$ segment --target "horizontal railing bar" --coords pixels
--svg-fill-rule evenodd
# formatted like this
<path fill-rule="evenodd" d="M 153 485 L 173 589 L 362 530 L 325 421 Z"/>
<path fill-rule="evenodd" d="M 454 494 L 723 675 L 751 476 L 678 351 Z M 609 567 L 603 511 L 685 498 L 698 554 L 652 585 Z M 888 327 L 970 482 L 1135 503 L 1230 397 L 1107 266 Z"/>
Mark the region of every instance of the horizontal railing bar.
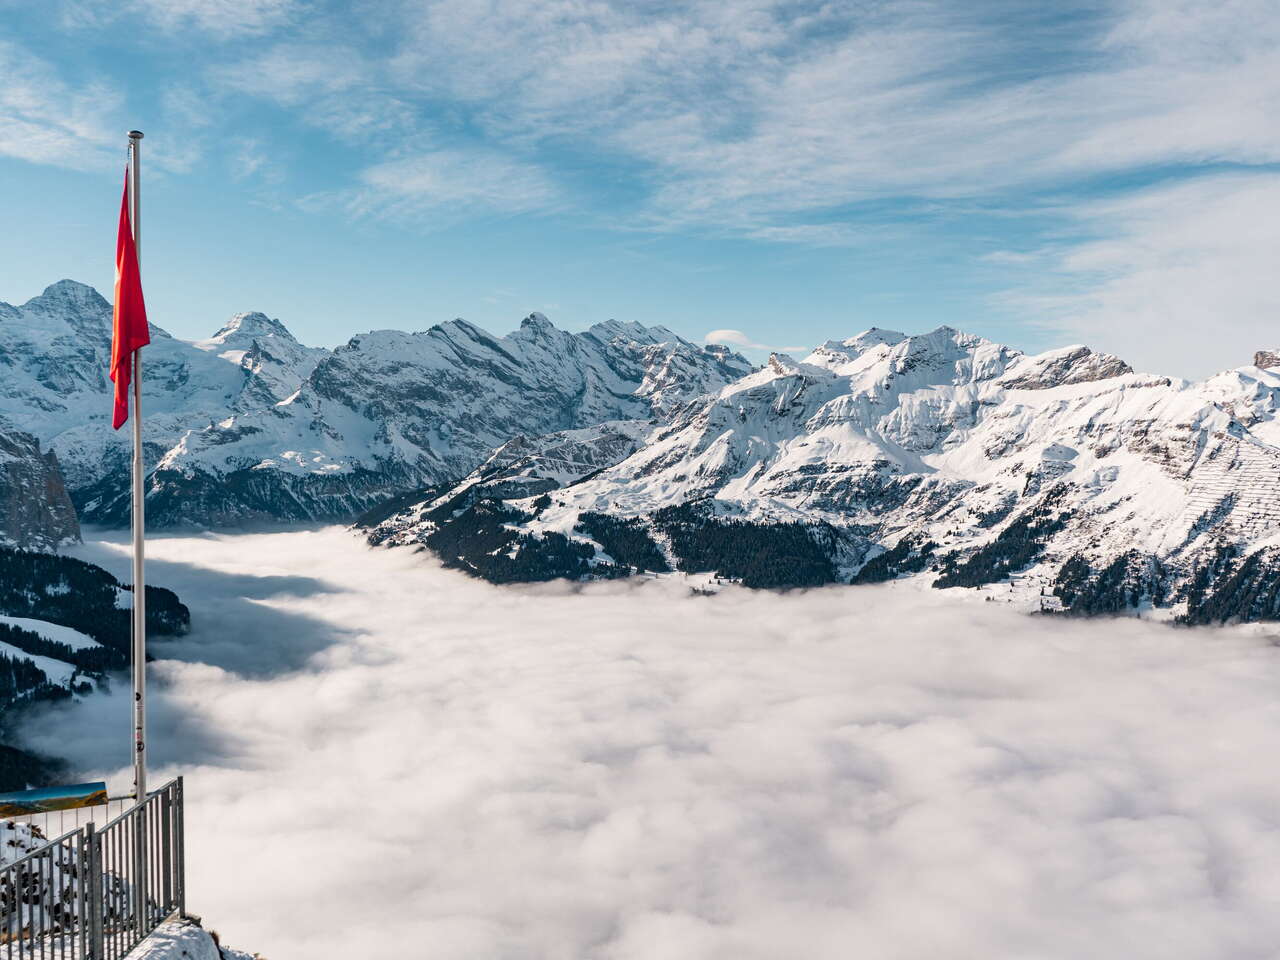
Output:
<path fill-rule="evenodd" d="M 175 778 L 154 791 L 150 791 L 147 796 L 147 801 L 138 801 L 111 820 L 100 829 L 105 831 L 115 826 L 122 821 L 138 811 L 141 806 L 152 798 L 161 794 L 170 789 L 177 782 Z"/>

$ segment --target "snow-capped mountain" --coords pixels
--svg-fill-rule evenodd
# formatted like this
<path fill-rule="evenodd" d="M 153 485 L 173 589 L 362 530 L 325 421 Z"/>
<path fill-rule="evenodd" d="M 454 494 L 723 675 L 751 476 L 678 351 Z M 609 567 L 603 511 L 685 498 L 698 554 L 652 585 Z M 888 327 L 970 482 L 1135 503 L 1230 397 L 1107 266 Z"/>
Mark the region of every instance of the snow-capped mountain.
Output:
<path fill-rule="evenodd" d="M 56 456 L 51 452 L 43 452 L 37 439 L 32 435 L 8 428 L 0 420 L 0 545 L 37 550 L 52 550 L 65 543 L 78 540 L 80 532 L 75 509 L 67 492 Z"/>
<path fill-rule="evenodd" d="M 246 372 L 246 382 L 234 404 L 236 411 L 245 412 L 282 402 L 294 394 L 329 350 L 301 345 L 280 321 L 258 312 L 236 314 L 210 339 L 194 342 L 194 346 L 235 364 Z"/>
<path fill-rule="evenodd" d="M 593 427 L 606 421 L 671 417 L 692 397 L 717 391 L 752 367 L 725 347 L 695 345 L 662 328 L 610 321 L 578 334 L 558 330 L 542 314 L 531 314 L 511 335 L 497 337 L 461 319 L 417 333 L 383 330 L 362 334 L 333 351 L 302 346 L 280 322 L 259 313 L 242 313 L 205 341 L 183 342 L 152 325 L 152 344 L 143 351 L 145 434 L 148 463 L 148 524 L 227 524 L 250 519 L 348 518 L 387 496 L 466 475 L 511 437 Z M 0 303 L 0 412 L 56 452 L 83 520 L 110 525 L 128 522 L 128 431 L 112 432 L 107 421 L 111 307 L 94 289 L 63 280 L 20 307 Z"/>
<path fill-rule="evenodd" d="M 1280 435 L 1277 431 L 1280 375 L 1263 351 L 1255 363 L 1196 384 L 1136 373 L 1124 361 L 1077 346 L 1032 356 L 944 326 L 921 337 L 874 329 L 848 340 L 828 342 L 800 362 L 779 355 L 709 398 L 687 405 L 620 462 L 549 494 L 482 500 L 460 512 L 449 505 L 457 491 L 443 491 L 384 520 L 371 532 L 374 542 L 427 542 L 451 561 L 493 579 L 538 579 L 545 576 L 615 575 L 636 569 L 704 571 L 762 586 L 794 586 L 915 574 L 942 587 L 1016 582 L 1040 606 L 1087 611 L 1156 606 L 1190 619 L 1280 616 Z"/>
<path fill-rule="evenodd" d="M 0 302 L 0 416 L 34 436 L 57 455 L 73 497 L 87 521 L 102 520 L 101 504 L 116 498 L 128 486 L 129 431 L 112 431 L 109 421 L 111 385 L 107 373 L 111 348 L 112 306 L 91 287 L 65 279 L 19 307 Z M 146 451 L 152 463 L 189 433 L 225 419 L 235 410 L 273 404 L 294 391 L 324 352 L 300 346 L 283 326 L 258 314 L 237 316 L 212 339 L 195 345 L 175 338 L 153 324 L 150 344 L 144 351 L 144 401 Z"/>
<path fill-rule="evenodd" d="M 151 479 L 149 515 L 165 522 L 223 523 L 255 518 L 313 519 L 351 516 L 387 496 L 466 475 L 511 437 L 596 426 L 604 421 L 669 417 L 686 401 L 708 389 L 717 390 L 751 368 L 745 360 L 723 348 L 697 346 L 664 329 L 609 321 L 578 334 L 559 330 L 540 314 L 532 314 L 512 333 L 499 338 L 466 321 L 457 319 L 414 334 L 386 329 L 357 336 L 322 359 L 293 395 L 281 402 L 191 432 L 164 455 Z"/>

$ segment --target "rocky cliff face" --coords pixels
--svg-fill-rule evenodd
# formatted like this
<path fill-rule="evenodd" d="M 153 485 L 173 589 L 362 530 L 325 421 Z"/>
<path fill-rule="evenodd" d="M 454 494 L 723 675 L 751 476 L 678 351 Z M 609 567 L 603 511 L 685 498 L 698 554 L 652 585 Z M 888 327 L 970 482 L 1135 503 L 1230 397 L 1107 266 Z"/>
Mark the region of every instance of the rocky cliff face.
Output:
<path fill-rule="evenodd" d="M 56 455 L 51 452 L 42 452 L 38 440 L 29 434 L 6 428 L 0 423 L 0 544 L 32 550 L 52 550 L 63 544 L 78 540 L 80 533 L 76 512 L 66 489 Z"/>
<path fill-rule="evenodd" d="M 1268 350 L 1258 351 L 1255 355 L 1254 366 L 1264 369 L 1271 369 L 1280 368 L 1280 347 L 1275 350 Z"/>
<path fill-rule="evenodd" d="M 799 363 L 782 355 L 706 399 L 687 405 L 618 463 L 552 492 L 490 498 L 464 510 L 407 509 L 374 527 L 375 541 L 425 542 L 485 576 L 494 564 L 468 550 L 471 540 L 508 559 L 499 578 L 677 569 L 771 587 L 912 577 L 939 586 L 993 589 L 1046 609 L 1096 613 L 1154 608 L 1191 620 L 1280 616 L 1280 502 L 1280 448 L 1276 428 L 1280 373 L 1247 366 L 1196 384 L 1139 374 L 1118 359 L 1075 346 L 1033 356 L 945 327 L 919 337 L 878 330 L 824 345 Z M 434 505 L 449 503 L 454 491 L 440 491 Z"/>

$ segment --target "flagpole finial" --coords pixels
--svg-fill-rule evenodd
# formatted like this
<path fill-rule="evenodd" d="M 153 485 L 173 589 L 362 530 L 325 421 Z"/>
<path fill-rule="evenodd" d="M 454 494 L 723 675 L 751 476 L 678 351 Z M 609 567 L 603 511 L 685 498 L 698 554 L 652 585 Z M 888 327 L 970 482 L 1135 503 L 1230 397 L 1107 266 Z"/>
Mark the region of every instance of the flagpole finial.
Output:
<path fill-rule="evenodd" d="M 128 139 L 138 140 L 142 139 L 144 136 L 143 132 L 136 130 L 131 130 L 128 134 Z"/>

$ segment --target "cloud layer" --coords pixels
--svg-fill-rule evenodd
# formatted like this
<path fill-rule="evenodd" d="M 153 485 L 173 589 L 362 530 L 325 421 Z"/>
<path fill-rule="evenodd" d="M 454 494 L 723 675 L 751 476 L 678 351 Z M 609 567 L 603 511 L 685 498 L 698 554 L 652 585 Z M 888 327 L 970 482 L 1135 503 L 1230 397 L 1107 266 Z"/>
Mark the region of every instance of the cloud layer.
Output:
<path fill-rule="evenodd" d="M 176 651 L 211 662 L 157 662 L 154 745 L 165 772 L 187 774 L 191 905 L 236 944 L 273 956 L 495 958 L 812 958 L 952 956 L 1190 960 L 1267 956 L 1280 936 L 1274 817 L 1280 791 L 1265 762 L 1280 738 L 1280 657 L 1261 631 L 1177 631 L 1132 621 L 1085 624 L 1026 618 L 945 595 L 868 588 L 692 597 L 677 583 L 500 589 L 442 571 L 423 555 L 368 550 L 342 530 L 156 539 L 157 577 L 192 604 L 196 630 Z M 47 714 L 29 734 L 32 744 L 74 755 L 92 773 L 127 741 L 127 698 L 118 696 Z M 97 546 L 89 553 L 124 560 L 117 548 Z M 299 671 L 296 651 L 315 651 Z"/>

